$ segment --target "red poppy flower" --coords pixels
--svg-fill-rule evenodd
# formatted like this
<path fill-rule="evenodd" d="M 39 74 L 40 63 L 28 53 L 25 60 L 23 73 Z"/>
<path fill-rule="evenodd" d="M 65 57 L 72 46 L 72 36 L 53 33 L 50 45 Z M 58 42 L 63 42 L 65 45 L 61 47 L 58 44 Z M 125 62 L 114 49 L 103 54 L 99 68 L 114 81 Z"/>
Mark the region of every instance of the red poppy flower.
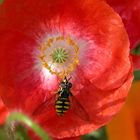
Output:
<path fill-rule="evenodd" d="M 119 13 L 119 14 L 122 18 L 124 24 L 128 33 L 130 40 L 131 48 L 138 46 L 136 45 L 140 43 L 140 25 L 139 27 L 140 23 L 140 1 L 138 0 L 106 0 L 115 10 L 115 11 Z"/>
<path fill-rule="evenodd" d="M 73 137 L 87 133 L 96 129 L 107 123 L 120 109 L 125 100 L 132 81 L 132 68 L 129 56 L 129 43 L 128 38 L 120 17 L 103 1 L 99 0 L 82 0 L 78 1 L 74 0 L 69 1 L 63 0 L 12 0 L 6 0 L 0 8 L 0 62 L 1 66 L 0 73 L 0 81 L 2 93 L 1 96 L 4 102 L 9 109 L 15 109 L 24 111 L 37 120 L 45 129 L 50 136 L 60 138 L 69 137 Z M 61 117 L 56 114 L 54 107 L 55 100 L 52 100 L 59 88 L 59 83 L 63 80 L 64 76 L 71 77 L 70 81 L 73 85 L 71 91 L 73 95 L 71 103 L 71 108 Z M 77 104 L 73 100 L 77 100 Z M 43 104 L 45 100 L 46 104 Z"/>

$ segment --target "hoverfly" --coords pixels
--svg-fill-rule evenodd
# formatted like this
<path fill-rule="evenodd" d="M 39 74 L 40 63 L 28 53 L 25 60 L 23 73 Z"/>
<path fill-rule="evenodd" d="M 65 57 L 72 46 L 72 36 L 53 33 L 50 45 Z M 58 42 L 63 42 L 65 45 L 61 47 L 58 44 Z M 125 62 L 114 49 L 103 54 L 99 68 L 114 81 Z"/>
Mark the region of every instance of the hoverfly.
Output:
<path fill-rule="evenodd" d="M 89 121 L 89 117 L 87 113 L 83 107 L 73 95 L 71 91 L 72 85 L 72 83 L 68 81 L 72 78 L 71 77 L 68 79 L 65 77 L 63 81 L 60 84 L 60 88 L 56 94 L 51 98 L 47 100 L 37 107 L 38 108 L 34 111 L 33 115 L 39 114 L 45 111 L 41 108 L 46 108 L 53 104 L 54 104 L 56 112 L 56 114 L 59 116 L 63 116 L 71 107 L 73 111 L 73 112 L 82 119 L 86 121 Z M 53 98 L 55 97 L 56 99 Z"/>
<path fill-rule="evenodd" d="M 60 84 L 60 90 L 57 92 L 58 96 L 58 97 L 55 103 L 56 113 L 61 116 L 62 115 L 66 112 L 67 112 L 70 107 L 70 103 L 69 96 L 72 96 L 72 94 L 70 90 L 72 87 L 72 83 L 69 82 L 70 78 L 69 80 L 67 80 L 66 76 L 64 79 Z"/>

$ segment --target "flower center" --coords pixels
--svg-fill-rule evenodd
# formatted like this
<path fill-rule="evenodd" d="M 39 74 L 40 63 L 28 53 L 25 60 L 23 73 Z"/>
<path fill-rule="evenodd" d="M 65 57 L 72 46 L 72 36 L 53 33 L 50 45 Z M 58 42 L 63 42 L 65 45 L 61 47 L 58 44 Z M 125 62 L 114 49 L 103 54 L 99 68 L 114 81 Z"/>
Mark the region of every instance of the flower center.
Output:
<path fill-rule="evenodd" d="M 63 63 L 67 60 L 68 56 L 68 52 L 63 48 L 57 48 L 56 51 L 55 49 L 51 55 L 54 62 L 59 63 Z"/>
<path fill-rule="evenodd" d="M 73 72 L 77 65 L 78 65 L 79 61 L 79 47 L 76 41 L 69 36 L 63 37 L 65 36 L 54 36 L 52 37 L 48 37 L 47 40 L 43 41 L 39 48 L 39 58 L 43 67 L 47 68 L 51 74 L 56 74 L 58 77 L 63 78 L 68 75 L 72 72 Z"/>

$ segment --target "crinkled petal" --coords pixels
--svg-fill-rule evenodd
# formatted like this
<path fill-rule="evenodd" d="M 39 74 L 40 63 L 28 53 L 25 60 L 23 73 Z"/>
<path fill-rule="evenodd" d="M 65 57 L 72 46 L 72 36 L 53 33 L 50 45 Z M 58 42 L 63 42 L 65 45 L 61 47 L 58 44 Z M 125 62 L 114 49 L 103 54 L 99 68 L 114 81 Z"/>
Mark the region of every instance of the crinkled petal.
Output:
<path fill-rule="evenodd" d="M 115 11 L 119 13 L 119 14 L 122 18 L 124 24 L 128 33 L 130 40 L 131 45 L 131 49 L 135 48 L 140 42 L 140 25 L 139 27 L 140 23 L 140 1 L 138 0 L 106 0 L 115 10 Z"/>

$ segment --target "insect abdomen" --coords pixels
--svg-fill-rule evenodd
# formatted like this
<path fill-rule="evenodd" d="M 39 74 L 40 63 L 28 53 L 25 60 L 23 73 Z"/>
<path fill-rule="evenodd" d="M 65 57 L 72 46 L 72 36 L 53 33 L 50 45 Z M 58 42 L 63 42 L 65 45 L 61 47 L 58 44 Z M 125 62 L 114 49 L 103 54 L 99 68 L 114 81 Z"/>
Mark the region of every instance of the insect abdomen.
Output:
<path fill-rule="evenodd" d="M 70 102 L 68 98 L 61 98 L 61 97 L 57 99 L 55 104 L 56 112 L 58 115 L 62 115 L 66 112 L 67 112 L 70 107 Z"/>

